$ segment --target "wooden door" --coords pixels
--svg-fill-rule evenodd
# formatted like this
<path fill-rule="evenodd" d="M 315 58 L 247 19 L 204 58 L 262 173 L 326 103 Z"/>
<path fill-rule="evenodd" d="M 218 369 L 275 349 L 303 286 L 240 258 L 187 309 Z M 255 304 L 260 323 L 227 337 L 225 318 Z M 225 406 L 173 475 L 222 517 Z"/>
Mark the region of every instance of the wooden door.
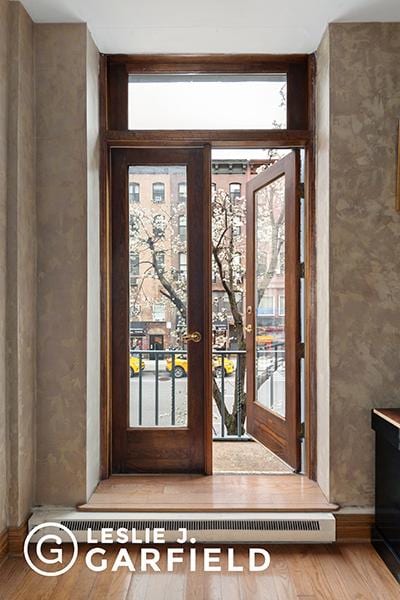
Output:
<path fill-rule="evenodd" d="M 210 471 L 211 451 L 211 425 L 207 416 L 210 412 L 211 396 L 210 283 L 210 156 L 208 148 L 154 149 L 115 149 L 111 150 L 112 297 L 112 473 L 204 473 Z M 129 350 L 129 331 L 143 331 L 143 347 Z M 177 192 L 186 184 L 186 196 Z M 159 353 L 161 339 L 163 347 Z"/>
<path fill-rule="evenodd" d="M 247 379 L 247 431 L 296 470 L 300 470 L 300 301 L 300 208 L 299 185 L 300 160 L 298 151 L 293 151 L 253 178 L 247 185 L 247 266 L 246 301 Z"/>

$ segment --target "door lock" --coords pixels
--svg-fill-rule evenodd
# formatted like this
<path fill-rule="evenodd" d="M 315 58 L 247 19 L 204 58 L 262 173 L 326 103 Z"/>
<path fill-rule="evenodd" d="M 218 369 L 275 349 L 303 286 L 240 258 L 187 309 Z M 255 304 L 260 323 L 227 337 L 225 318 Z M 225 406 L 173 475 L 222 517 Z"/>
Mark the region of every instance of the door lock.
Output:
<path fill-rule="evenodd" d="M 192 333 L 187 333 L 183 335 L 183 340 L 186 342 L 191 342 L 198 343 L 202 340 L 202 336 L 200 332 L 196 331 Z"/>
<path fill-rule="evenodd" d="M 245 326 L 245 331 L 248 333 L 252 333 L 253 331 L 253 329 L 252 324 L 249 324 Z"/>

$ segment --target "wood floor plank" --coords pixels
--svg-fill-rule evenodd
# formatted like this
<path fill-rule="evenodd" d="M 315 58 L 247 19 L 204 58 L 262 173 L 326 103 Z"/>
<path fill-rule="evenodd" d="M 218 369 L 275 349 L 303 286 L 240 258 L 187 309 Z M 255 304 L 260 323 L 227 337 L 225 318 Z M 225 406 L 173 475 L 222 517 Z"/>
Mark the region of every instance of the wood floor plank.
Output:
<path fill-rule="evenodd" d="M 391 574 L 384 564 L 382 560 L 370 544 L 344 544 L 340 546 L 341 552 L 353 571 L 358 574 L 358 580 L 366 584 L 371 593 L 371 598 L 375 599 L 380 597 L 381 589 L 385 589 L 385 600 L 399 600 L 400 596 L 400 588 Z"/>
<path fill-rule="evenodd" d="M 277 600 L 284 600 L 297 597 L 294 584 L 290 572 L 290 566 L 287 559 L 288 555 L 287 551 L 285 549 L 278 546 L 272 546 L 268 548 L 271 556 L 271 561 L 269 570 L 273 577 L 276 591 L 276 596 Z"/>
<path fill-rule="evenodd" d="M 48 578 L 35 574 L 23 559 L 13 557 L 6 560 L 0 568 L 0 600 L 79 600 L 83 598 L 109 600 L 311 600 L 398 600 L 400 596 L 400 587 L 370 544 L 296 545 L 271 545 L 267 547 L 271 555 L 271 564 L 268 570 L 260 573 L 250 572 L 246 566 L 243 572 L 226 572 L 227 561 L 226 552 L 222 552 L 222 572 L 203 573 L 202 550 L 197 546 L 199 563 L 197 572 L 191 572 L 186 555 L 183 564 L 176 565 L 173 573 L 167 572 L 167 561 L 165 549 L 161 547 L 160 573 L 139 571 L 138 548 L 132 548 L 130 554 L 137 569 L 133 574 L 127 569 L 111 572 L 112 563 L 120 547 L 116 546 L 107 549 L 108 567 L 106 572 L 94 573 L 86 568 L 84 557 L 87 547 L 81 545 L 78 561 L 68 573 L 56 578 Z M 235 546 L 235 564 L 247 565 L 248 546 Z"/>

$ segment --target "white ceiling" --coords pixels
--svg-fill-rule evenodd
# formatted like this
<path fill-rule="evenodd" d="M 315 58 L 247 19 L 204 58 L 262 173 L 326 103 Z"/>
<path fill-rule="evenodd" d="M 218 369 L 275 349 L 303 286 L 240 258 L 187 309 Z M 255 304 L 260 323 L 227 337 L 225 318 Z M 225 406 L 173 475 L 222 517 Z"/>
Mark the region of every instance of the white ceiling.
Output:
<path fill-rule="evenodd" d="M 328 23 L 335 21 L 400 21 L 400 0 L 253 0 L 249 2 L 241 0 L 129 0 L 21 0 L 35 22 L 86 22 L 100 50 L 105 53 L 247 53 L 307 53 L 315 50 Z"/>

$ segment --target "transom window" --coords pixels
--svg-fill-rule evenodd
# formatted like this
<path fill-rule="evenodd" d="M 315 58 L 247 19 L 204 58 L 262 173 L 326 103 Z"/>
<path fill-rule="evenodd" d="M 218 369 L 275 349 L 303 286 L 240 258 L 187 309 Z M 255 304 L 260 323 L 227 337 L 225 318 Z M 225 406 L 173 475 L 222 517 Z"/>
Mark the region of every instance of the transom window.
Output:
<path fill-rule="evenodd" d="M 128 111 L 129 129 L 138 130 L 152 130 L 225 129 L 265 129 L 286 128 L 286 102 L 287 74 L 280 73 L 259 74 L 255 73 L 243 74 L 135 74 L 131 73 L 128 82 Z M 213 107 L 205 111 L 204 107 Z"/>

